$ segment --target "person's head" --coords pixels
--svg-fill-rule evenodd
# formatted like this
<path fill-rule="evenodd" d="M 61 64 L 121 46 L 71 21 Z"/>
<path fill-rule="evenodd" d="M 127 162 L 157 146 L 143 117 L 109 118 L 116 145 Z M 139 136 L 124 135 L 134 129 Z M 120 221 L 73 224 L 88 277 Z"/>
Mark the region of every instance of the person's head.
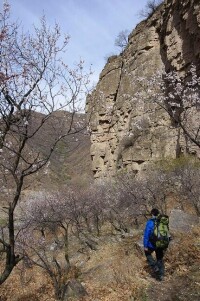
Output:
<path fill-rule="evenodd" d="M 160 213 L 158 209 L 157 208 L 153 208 L 151 211 L 151 215 L 155 217 L 157 217 L 159 214 Z"/>

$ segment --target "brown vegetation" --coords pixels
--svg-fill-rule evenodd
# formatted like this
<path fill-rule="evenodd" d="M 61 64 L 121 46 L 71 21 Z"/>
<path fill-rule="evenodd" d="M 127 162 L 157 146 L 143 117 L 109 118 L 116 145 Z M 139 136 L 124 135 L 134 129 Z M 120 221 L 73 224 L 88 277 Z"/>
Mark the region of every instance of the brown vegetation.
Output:
<path fill-rule="evenodd" d="M 100 245 L 98 250 L 89 252 L 83 263 L 84 255 L 78 262 L 81 271 L 71 274 L 72 278 L 77 277 L 82 283 L 86 289 L 88 296 L 78 300 L 90 301 L 94 300 L 103 301 L 125 301 L 129 300 L 142 301 L 153 301 L 156 293 L 156 300 L 161 301 L 169 301 L 180 300 L 195 301 L 199 300 L 200 292 L 200 284 L 199 280 L 200 272 L 199 232 L 200 228 L 195 228 L 193 232 L 186 235 L 174 234 L 174 240 L 171 244 L 166 254 L 166 278 L 163 283 L 158 283 L 150 276 L 142 250 L 138 246 L 138 241 L 141 236 L 141 231 L 136 234 L 125 238 L 109 236 L 105 237 Z M 29 301 L 34 300 L 47 301 L 54 301 L 52 285 L 47 277 L 40 269 L 32 267 L 26 270 L 19 266 L 14 273 L 4 285 L 0 288 L 1 298 L 2 301 Z"/>

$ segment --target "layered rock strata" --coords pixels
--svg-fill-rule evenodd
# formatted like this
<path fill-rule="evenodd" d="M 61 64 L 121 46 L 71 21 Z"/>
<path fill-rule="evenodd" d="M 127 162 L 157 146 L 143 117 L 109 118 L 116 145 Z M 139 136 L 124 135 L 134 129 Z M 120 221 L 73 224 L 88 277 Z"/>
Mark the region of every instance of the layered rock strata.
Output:
<path fill-rule="evenodd" d="M 187 141 L 180 128 L 174 126 L 171 121 L 167 112 L 152 102 L 144 101 L 137 97 L 137 92 L 140 88 L 133 78 L 144 75 L 144 79 L 159 70 L 169 71 L 175 70 L 181 73 L 185 72 L 192 63 L 196 66 L 198 75 L 200 75 L 200 5 L 199 0 L 168 0 L 161 4 L 152 16 L 138 25 L 129 36 L 129 43 L 125 50 L 118 56 L 110 57 L 101 74 L 97 85 L 92 94 L 88 96 L 86 108 L 90 126 L 92 147 L 91 145 L 92 168 L 95 178 L 116 174 L 118 170 L 124 169 L 137 172 L 144 168 L 151 162 L 165 158 L 175 158 L 181 154 L 188 152 L 200 157 L 199 148 Z M 194 121 L 198 123 L 199 115 L 198 111 Z"/>

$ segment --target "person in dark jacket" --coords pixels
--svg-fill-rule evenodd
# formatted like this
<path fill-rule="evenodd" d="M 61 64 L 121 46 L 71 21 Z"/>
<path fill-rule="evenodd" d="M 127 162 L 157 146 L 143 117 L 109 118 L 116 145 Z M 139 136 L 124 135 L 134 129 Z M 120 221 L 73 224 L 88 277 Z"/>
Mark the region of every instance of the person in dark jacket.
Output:
<path fill-rule="evenodd" d="M 164 261 L 163 263 L 164 250 L 160 248 L 156 248 L 154 244 L 150 241 L 151 236 L 154 230 L 154 226 L 155 220 L 159 215 L 159 209 L 155 208 L 151 210 L 151 212 L 152 218 L 147 221 L 144 233 L 144 240 L 143 238 L 144 249 L 145 255 L 147 259 L 148 264 L 151 268 L 153 272 L 156 276 L 157 280 L 162 281 L 164 276 Z M 153 256 L 152 255 L 153 252 L 155 252 L 156 258 L 155 260 Z"/>

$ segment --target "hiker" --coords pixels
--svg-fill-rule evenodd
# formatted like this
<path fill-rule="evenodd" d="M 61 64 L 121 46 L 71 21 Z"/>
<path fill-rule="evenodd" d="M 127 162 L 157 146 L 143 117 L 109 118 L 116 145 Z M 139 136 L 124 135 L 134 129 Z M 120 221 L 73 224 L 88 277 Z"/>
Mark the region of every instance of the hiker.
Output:
<path fill-rule="evenodd" d="M 144 233 L 144 239 L 143 241 L 144 245 L 144 249 L 145 255 L 147 259 L 148 264 L 151 268 L 156 277 L 157 280 L 162 281 L 164 276 L 164 264 L 163 260 L 164 252 L 166 249 L 168 245 L 169 241 L 169 234 L 166 230 L 167 234 L 166 238 L 163 239 L 166 240 L 166 244 L 158 238 L 156 236 L 158 236 L 158 226 L 157 227 L 157 234 L 155 235 L 155 225 L 158 225 L 159 217 L 160 219 L 160 214 L 158 209 L 154 207 L 151 211 L 152 218 L 147 221 Z M 168 230 L 168 220 L 169 220 L 167 216 L 163 216 L 164 219 L 167 219 L 167 228 Z M 156 258 L 156 260 L 153 258 L 152 253 L 155 252 Z"/>

